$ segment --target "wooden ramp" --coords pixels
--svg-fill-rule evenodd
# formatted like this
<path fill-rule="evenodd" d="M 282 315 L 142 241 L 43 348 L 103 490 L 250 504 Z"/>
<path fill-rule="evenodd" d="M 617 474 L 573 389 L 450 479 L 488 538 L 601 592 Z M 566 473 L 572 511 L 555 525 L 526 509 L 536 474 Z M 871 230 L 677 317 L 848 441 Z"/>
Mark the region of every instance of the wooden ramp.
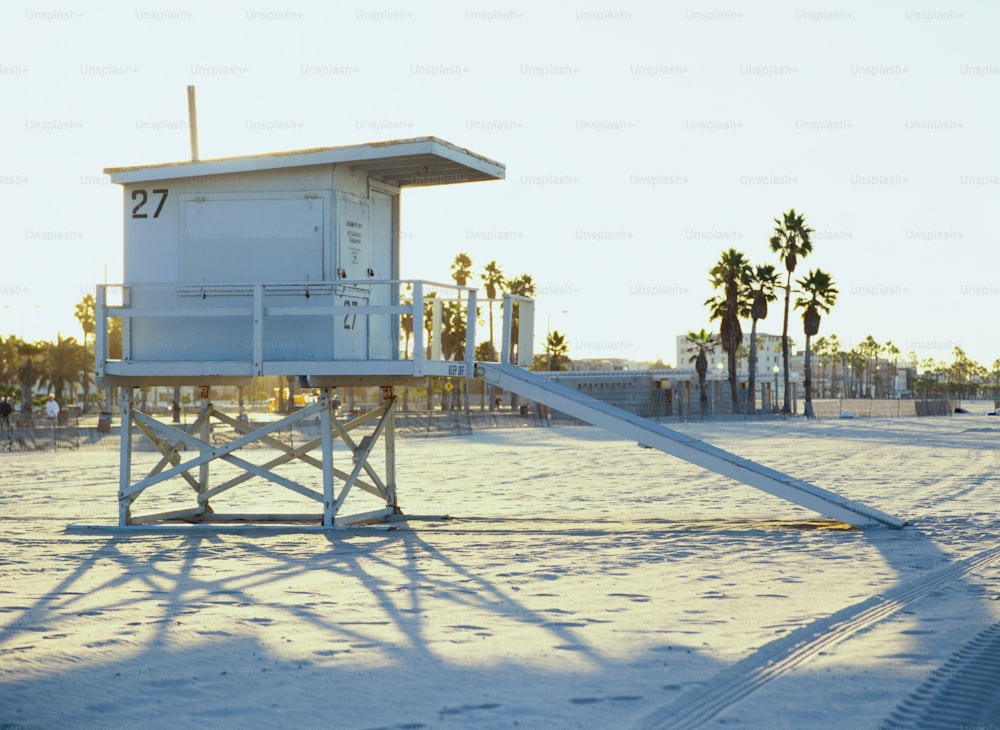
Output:
<path fill-rule="evenodd" d="M 475 376 L 483 381 L 513 392 L 571 416 L 634 440 L 639 443 L 761 490 L 834 519 L 856 527 L 882 525 L 899 529 L 907 523 L 903 520 L 710 445 L 679 432 L 548 380 L 515 365 L 485 362 L 476 364 Z"/>

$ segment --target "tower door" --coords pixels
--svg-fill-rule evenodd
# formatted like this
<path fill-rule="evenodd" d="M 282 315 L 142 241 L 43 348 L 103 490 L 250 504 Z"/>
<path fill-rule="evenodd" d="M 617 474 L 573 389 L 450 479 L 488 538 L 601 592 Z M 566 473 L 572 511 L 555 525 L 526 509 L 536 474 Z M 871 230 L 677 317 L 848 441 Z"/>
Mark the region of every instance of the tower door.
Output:
<path fill-rule="evenodd" d="M 398 284 L 382 283 L 397 278 L 394 265 L 397 242 L 396 215 L 398 196 L 373 189 L 370 194 L 371 206 L 371 255 L 372 283 L 370 300 L 373 305 L 391 305 L 399 302 Z M 376 314 L 369 317 L 369 358 L 380 360 L 397 359 L 399 350 L 399 328 L 398 315 Z"/>
<path fill-rule="evenodd" d="M 371 256 L 371 229 L 369 200 L 346 193 L 337 193 L 337 224 L 336 304 L 346 308 L 366 306 L 370 303 L 371 288 L 368 282 L 372 279 Z M 334 344 L 334 359 L 360 360 L 368 358 L 368 337 L 369 317 L 364 314 L 356 314 L 348 312 L 335 318 L 333 338 Z"/>

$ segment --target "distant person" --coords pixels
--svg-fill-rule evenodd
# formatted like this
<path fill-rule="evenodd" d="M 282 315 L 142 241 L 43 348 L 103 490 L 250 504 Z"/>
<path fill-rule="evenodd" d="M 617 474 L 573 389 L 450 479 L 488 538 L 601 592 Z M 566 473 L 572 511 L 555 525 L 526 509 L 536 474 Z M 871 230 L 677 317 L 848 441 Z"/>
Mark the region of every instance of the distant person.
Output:
<path fill-rule="evenodd" d="M 46 404 L 46 414 L 50 424 L 51 425 L 55 423 L 60 411 L 60 407 L 53 394 L 49 394 L 47 403 Z"/>
<path fill-rule="evenodd" d="M 4 428 L 10 428 L 10 420 L 13 410 L 12 406 L 7 397 L 4 397 L 2 401 L 0 401 L 0 425 Z"/>

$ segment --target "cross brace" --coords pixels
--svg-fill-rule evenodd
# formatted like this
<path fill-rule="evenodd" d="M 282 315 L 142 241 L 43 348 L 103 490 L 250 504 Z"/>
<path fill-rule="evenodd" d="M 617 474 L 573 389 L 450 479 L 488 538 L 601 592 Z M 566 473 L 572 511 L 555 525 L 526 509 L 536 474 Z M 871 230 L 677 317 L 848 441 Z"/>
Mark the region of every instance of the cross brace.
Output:
<path fill-rule="evenodd" d="M 324 527 L 376 520 L 398 513 L 395 472 L 395 399 L 390 388 L 385 389 L 381 406 L 341 424 L 333 415 L 332 388 L 323 388 L 317 401 L 296 412 L 258 428 L 217 410 L 205 396 L 198 418 L 185 428 L 162 422 L 133 407 L 131 387 L 121 389 L 122 430 L 119 498 L 119 526 L 181 520 L 190 522 L 235 521 L 309 521 L 321 519 Z M 255 476 L 322 505 L 322 514 L 216 513 L 210 500 L 251 481 Z M 133 504 L 148 491 L 178 477 L 194 492 L 195 505 L 140 515 L 133 514 Z M 132 434 L 137 430 L 152 443 L 163 456 L 145 476 L 132 482 L 133 458 Z M 320 435 L 296 446 L 279 439 L 279 433 L 297 423 L 316 418 L 320 420 Z M 383 507 L 347 517 L 341 514 L 344 503 L 355 488 L 381 499 Z M 298 460 L 321 471 L 321 489 L 275 471 L 279 466 Z M 220 460 L 237 467 L 243 472 L 218 484 L 210 484 L 210 464 Z M 236 453 L 254 444 L 275 448 L 279 454 L 258 465 Z M 350 472 L 333 466 L 333 443 L 340 438 L 353 455 Z M 231 428 L 236 437 L 226 444 L 212 443 L 212 419 Z M 384 477 L 379 475 L 369 460 L 380 439 L 385 447 Z M 374 422 L 374 430 L 356 442 L 350 433 Z M 193 450 L 195 455 L 185 459 L 181 452 Z M 343 482 L 335 495 L 335 480 Z M 309 453 L 319 448 L 319 457 Z"/>

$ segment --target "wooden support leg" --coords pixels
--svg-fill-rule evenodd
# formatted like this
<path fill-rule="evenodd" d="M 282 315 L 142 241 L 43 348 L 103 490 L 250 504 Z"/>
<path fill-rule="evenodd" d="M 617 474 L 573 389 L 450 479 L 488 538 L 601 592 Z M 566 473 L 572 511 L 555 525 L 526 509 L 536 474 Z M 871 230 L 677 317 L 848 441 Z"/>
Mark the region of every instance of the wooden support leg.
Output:
<path fill-rule="evenodd" d="M 323 513 L 323 527 L 333 527 L 335 514 L 335 504 L 333 486 L 334 473 L 333 464 L 332 388 L 323 388 L 321 396 L 322 407 L 320 413 L 322 445 Z"/>
<path fill-rule="evenodd" d="M 397 491 L 395 461 L 395 408 L 389 408 L 387 415 L 387 421 L 383 437 L 385 444 L 385 469 L 384 484 L 386 492 L 387 506 L 392 508 L 394 512 L 399 513 Z M 392 386 L 384 386 L 382 389 L 383 401 L 394 401 L 395 397 Z"/>
<path fill-rule="evenodd" d="M 199 437 L 204 443 L 211 443 L 211 431 L 212 427 L 210 411 L 213 407 L 210 401 L 210 388 L 203 385 L 200 389 L 200 419 L 201 423 Z M 198 492 L 200 496 L 210 489 L 210 462 L 205 462 L 199 466 Z M 207 500 L 199 500 L 203 512 L 210 513 L 212 510 Z"/>
<path fill-rule="evenodd" d="M 126 491 L 130 485 L 131 477 L 132 445 L 132 401 L 133 389 L 129 387 L 122 387 L 120 394 L 121 421 L 120 432 L 120 479 L 119 502 L 119 526 L 131 525 L 131 508 L 132 497 L 126 495 Z"/>

